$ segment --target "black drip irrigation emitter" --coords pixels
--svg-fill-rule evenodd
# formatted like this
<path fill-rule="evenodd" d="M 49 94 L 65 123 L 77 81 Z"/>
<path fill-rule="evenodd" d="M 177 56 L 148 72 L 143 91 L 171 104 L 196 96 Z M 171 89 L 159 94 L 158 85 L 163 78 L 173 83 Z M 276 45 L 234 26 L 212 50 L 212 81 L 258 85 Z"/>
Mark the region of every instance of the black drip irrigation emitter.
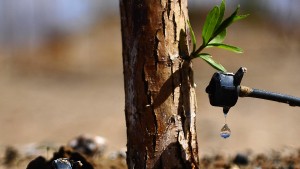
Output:
<path fill-rule="evenodd" d="M 284 94 L 271 92 L 263 90 L 257 89 L 252 88 L 240 85 L 243 76 L 247 69 L 242 67 L 235 73 L 237 74 L 219 72 L 215 73 L 206 89 L 209 96 L 210 104 L 213 106 L 224 107 L 224 112 L 226 115 L 229 109 L 235 105 L 239 97 L 250 97 L 264 99 L 288 104 L 291 106 L 300 106 L 300 98 Z"/>
<path fill-rule="evenodd" d="M 220 132 L 220 136 L 225 139 L 231 136 L 231 131 L 226 121 L 226 118 L 230 108 L 234 106 L 237 103 L 238 97 L 250 97 L 264 99 L 288 104 L 291 106 L 300 106 L 300 98 L 284 94 L 276 93 L 258 89 L 255 89 L 248 87 L 240 85 L 243 77 L 247 69 L 242 66 L 235 74 L 231 73 L 218 72 L 214 74 L 209 84 L 206 89 L 209 96 L 210 104 L 213 106 L 223 107 L 223 111 L 225 119 L 225 123 Z"/>

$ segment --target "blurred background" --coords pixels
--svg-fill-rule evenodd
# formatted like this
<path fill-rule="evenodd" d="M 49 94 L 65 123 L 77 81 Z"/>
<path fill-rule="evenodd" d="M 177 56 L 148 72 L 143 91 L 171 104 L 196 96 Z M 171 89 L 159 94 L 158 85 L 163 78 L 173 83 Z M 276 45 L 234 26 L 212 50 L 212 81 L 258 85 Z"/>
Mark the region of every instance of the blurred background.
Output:
<path fill-rule="evenodd" d="M 0 152 L 8 145 L 19 146 L 33 143 L 50 144 L 55 143 L 64 144 L 77 135 L 88 133 L 105 137 L 108 141 L 108 150 L 115 150 L 126 147 L 126 133 L 124 109 L 124 98 L 119 4 L 118 0 L 87 0 L 83 1 L 65 0 L 0 0 L 0 136 Z M 217 49 L 210 50 L 215 59 L 226 67 L 230 72 L 234 72 L 241 66 L 247 67 L 248 71 L 242 83 L 248 86 L 300 96 L 300 79 L 299 74 L 300 54 L 300 19 L 300 12 L 297 8 L 300 4 L 299 0 L 239 0 L 232 0 L 227 2 L 227 16 L 236 8 L 237 4 L 241 4 L 241 13 L 247 13 L 252 14 L 245 20 L 237 23 L 230 27 L 225 42 L 244 48 L 244 54 L 236 54 Z M 233 135 L 225 140 L 219 136 L 219 132 L 224 123 L 224 117 L 220 108 L 210 106 L 205 90 L 215 70 L 201 60 L 195 60 L 193 63 L 197 92 L 198 105 L 197 126 L 200 156 L 206 154 L 219 152 L 229 154 L 251 150 L 256 153 L 300 148 L 300 108 L 263 100 L 245 98 L 239 99 L 238 103 L 229 113 L 227 121 Z M 189 0 L 189 14 L 194 30 L 200 41 L 201 28 L 207 13 L 214 5 L 219 4 L 221 0 Z"/>

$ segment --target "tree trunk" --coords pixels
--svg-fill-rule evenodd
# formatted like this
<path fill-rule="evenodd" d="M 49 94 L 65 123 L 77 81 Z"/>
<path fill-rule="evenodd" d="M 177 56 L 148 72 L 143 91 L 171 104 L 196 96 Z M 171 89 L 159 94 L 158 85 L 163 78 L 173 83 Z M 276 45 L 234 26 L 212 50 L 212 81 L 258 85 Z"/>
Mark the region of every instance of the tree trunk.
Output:
<path fill-rule="evenodd" d="M 187 4 L 187 0 L 120 0 L 123 51 L 124 89 L 125 87 L 125 108 L 127 131 L 127 160 L 128 168 L 138 168 L 136 169 L 149 168 L 198 168 L 199 163 L 195 122 L 196 112 L 196 99 L 191 62 L 182 58 L 189 55 L 187 37 L 187 23 L 188 17 Z"/>

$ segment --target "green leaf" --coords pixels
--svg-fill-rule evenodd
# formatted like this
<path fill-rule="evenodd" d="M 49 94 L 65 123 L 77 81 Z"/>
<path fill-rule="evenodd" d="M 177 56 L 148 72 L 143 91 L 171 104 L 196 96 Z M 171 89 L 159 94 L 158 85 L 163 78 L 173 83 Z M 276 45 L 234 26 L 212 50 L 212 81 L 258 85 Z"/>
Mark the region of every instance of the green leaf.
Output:
<path fill-rule="evenodd" d="M 212 36 L 214 32 L 216 25 L 218 21 L 219 15 L 219 7 L 217 6 L 215 6 L 209 13 L 206 18 L 205 21 L 203 28 L 202 35 L 203 40 L 203 44 L 206 45 L 208 43 Z"/>
<path fill-rule="evenodd" d="M 196 42 L 197 44 L 196 39 L 196 38 L 193 30 L 189 20 L 187 22 L 189 27 L 191 39 L 192 40 L 193 48 L 192 52 L 194 52 L 196 48 Z"/>
<path fill-rule="evenodd" d="M 216 47 L 231 51 L 237 53 L 243 53 L 243 50 L 241 48 L 226 44 L 220 43 L 211 43 L 206 47 Z"/>
<path fill-rule="evenodd" d="M 234 22 L 244 19 L 250 15 L 248 14 L 244 14 L 246 15 L 239 15 L 235 16 L 233 22 Z"/>
<path fill-rule="evenodd" d="M 214 33 L 214 36 L 216 36 L 226 29 L 226 28 L 234 22 L 234 18 L 238 17 L 237 16 L 237 12 L 238 13 L 240 7 L 238 6 L 234 12 L 233 12 L 231 16 L 230 16 L 221 23 L 219 27 L 218 27 Z"/>
<path fill-rule="evenodd" d="M 214 68 L 217 70 L 224 72 L 226 72 L 226 69 L 220 64 L 213 60 L 211 55 L 206 53 L 201 53 L 196 56 L 201 58 Z"/>
<path fill-rule="evenodd" d="M 226 36 L 226 29 L 224 30 L 220 33 L 208 43 L 208 45 L 212 43 L 222 43 L 224 40 Z"/>
<path fill-rule="evenodd" d="M 225 0 L 222 0 L 222 1 L 219 8 L 219 17 L 216 25 L 215 30 L 218 28 L 222 21 L 224 16 L 226 6 L 225 5 Z"/>

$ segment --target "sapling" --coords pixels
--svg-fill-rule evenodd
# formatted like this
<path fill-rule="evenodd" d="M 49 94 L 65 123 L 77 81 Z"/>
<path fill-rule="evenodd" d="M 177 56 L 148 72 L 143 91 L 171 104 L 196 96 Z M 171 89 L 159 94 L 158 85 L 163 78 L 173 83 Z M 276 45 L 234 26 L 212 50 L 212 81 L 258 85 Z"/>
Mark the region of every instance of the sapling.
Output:
<path fill-rule="evenodd" d="M 226 69 L 219 63 L 214 60 L 210 54 L 201 52 L 206 48 L 215 47 L 231 51 L 237 53 L 242 53 L 243 51 L 241 48 L 231 45 L 223 43 L 225 39 L 226 35 L 226 29 L 233 23 L 242 19 L 246 18 L 249 14 L 243 15 L 238 15 L 240 7 L 238 5 L 236 9 L 228 18 L 224 19 L 224 15 L 226 6 L 225 4 L 225 0 L 222 0 L 221 4 L 214 7 L 208 14 L 205 20 L 202 31 L 202 43 L 197 49 L 197 43 L 195 34 L 189 21 L 187 22 L 189 26 L 191 40 L 192 42 L 192 51 L 187 59 L 201 58 L 214 68 L 222 72 L 226 72 Z"/>

